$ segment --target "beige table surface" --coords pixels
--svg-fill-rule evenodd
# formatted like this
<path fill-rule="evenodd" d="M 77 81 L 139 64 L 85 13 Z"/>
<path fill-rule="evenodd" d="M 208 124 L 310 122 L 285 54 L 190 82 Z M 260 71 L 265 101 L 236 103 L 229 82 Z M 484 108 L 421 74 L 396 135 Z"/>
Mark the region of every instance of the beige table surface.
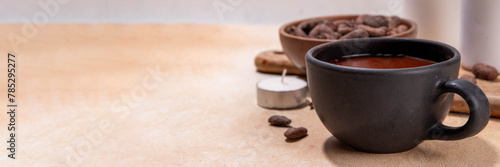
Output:
<path fill-rule="evenodd" d="M 261 51 L 280 48 L 276 26 L 224 25 L 186 25 L 182 24 L 166 25 L 48 25 L 37 27 L 37 34 L 26 34 L 23 25 L 0 25 L 0 52 L 5 56 L 1 61 L 1 69 L 7 69 L 7 51 L 17 51 L 17 98 L 18 104 L 16 134 L 17 140 L 16 161 L 7 157 L 7 143 L 0 144 L 0 166 L 314 166 L 500 166 L 500 119 L 492 118 L 484 131 L 474 137 L 457 141 L 426 141 L 413 150 L 392 154 L 374 154 L 359 152 L 348 148 L 335 139 L 323 126 L 314 111 L 308 108 L 286 111 L 268 110 L 256 106 L 256 82 L 273 75 L 256 73 L 253 61 L 255 55 Z M 292 126 L 303 126 L 309 128 L 309 136 L 297 142 L 287 143 L 283 135 L 285 128 L 272 127 L 267 124 L 268 117 L 275 114 L 285 115 L 293 120 Z M 4 141 L 8 140 L 8 116 L 5 112 L 0 115 L 0 138 Z M 469 116 L 461 114 L 450 114 L 445 122 L 450 125 L 462 125 Z M 27 38 L 16 50 L 8 39 L 15 34 L 23 36 Z M 2 94 L 1 107 L 7 104 L 7 87 L 4 83 L 0 89 Z M 1 78 L 7 83 L 6 71 Z"/>

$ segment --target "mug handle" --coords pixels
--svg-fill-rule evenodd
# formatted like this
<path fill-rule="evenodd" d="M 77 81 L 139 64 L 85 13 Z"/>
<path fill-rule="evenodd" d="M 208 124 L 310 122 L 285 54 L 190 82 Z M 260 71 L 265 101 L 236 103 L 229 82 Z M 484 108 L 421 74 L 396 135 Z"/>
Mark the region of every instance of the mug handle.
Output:
<path fill-rule="evenodd" d="M 428 135 L 428 139 L 435 140 L 457 140 L 467 138 L 475 135 L 485 128 L 488 123 L 490 115 L 490 106 L 487 97 L 481 89 L 471 82 L 466 80 L 460 79 L 456 79 L 445 82 L 440 88 L 445 91 L 442 93 L 455 93 L 463 97 L 469 106 L 470 114 L 469 118 L 466 124 L 460 127 L 452 127 L 445 125 L 440 122 L 436 123 L 429 131 Z"/>

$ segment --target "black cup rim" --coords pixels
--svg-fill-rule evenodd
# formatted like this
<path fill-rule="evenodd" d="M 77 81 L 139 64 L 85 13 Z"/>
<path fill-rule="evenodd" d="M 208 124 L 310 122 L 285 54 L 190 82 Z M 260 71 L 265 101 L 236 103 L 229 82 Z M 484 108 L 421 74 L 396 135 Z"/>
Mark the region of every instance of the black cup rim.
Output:
<path fill-rule="evenodd" d="M 457 62 L 460 62 L 460 55 L 457 49 L 447 44 L 440 42 L 430 40 L 410 38 L 386 38 L 380 37 L 378 38 L 374 38 L 352 39 L 342 40 L 330 42 L 318 45 L 310 49 L 306 54 L 306 64 L 310 64 L 326 69 L 336 71 L 341 71 L 347 73 L 370 74 L 403 74 L 414 73 L 418 71 L 422 71 L 431 70 L 445 66 L 451 65 Z M 417 67 L 408 68 L 390 69 L 377 69 L 365 68 L 353 67 L 338 65 L 327 62 L 317 59 L 314 55 L 329 47 L 343 43 L 356 42 L 365 42 L 369 41 L 371 42 L 392 41 L 396 42 L 401 41 L 417 43 L 422 43 L 436 45 L 436 46 L 448 49 L 453 55 L 453 57 L 449 59 L 429 65 Z"/>

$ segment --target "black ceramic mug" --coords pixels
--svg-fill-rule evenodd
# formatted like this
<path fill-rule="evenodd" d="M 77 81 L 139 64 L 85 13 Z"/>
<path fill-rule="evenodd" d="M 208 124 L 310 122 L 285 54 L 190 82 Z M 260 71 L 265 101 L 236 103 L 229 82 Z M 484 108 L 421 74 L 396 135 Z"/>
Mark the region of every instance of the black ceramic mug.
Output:
<path fill-rule="evenodd" d="M 457 78 L 460 66 L 460 55 L 457 50 L 448 45 L 433 41 L 419 39 L 401 38 L 366 38 L 362 39 L 342 40 L 316 46 L 309 51 L 306 56 L 306 62 L 307 76 L 311 97 L 319 117 L 325 126 L 336 138 L 352 148 L 362 151 L 377 153 L 387 153 L 400 152 L 412 149 L 425 140 L 455 140 L 467 138 L 480 132 L 488 124 L 490 113 L 489 102 L 481 89 L 471 82 Z M 379 54 L 404 54 L 436 62 L 430 65 L 410 68 L 394 69 L 378 69 L 360 68 L 337 65 L 328 63 L 332 60 L 354 54 Z M 466 124 L 461 127 L 449 127 L 441 123 L 449 112 L 453 98 L 453 92 L 463 97 L 469 106 L 470 116 Z"/>

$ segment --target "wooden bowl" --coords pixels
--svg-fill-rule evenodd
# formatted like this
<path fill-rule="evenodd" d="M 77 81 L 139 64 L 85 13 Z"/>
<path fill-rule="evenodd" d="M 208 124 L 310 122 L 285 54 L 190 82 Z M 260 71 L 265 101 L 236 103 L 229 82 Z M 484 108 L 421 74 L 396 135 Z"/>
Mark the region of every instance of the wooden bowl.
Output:
<path fill-rule="evenodd" d="M 302 22 L 305 21 L 320 19 L 332 20 L 349 19 L 354 19 L 359 15 L 335 15 L 333 16 L 328 16 L 309 18 L 291 22 L 284 25 L 280 27 L 279 31 L 279 35 L 281 43 L 283 50 L 288 57 L 294 65 L 302 69 L 305 69 L 305 56 L 308 50 L 317 45 L 337 40 L 321 39 L 309 38 L 305 37 L 301 37 L 287 33 L 285 29 L 291 26 L 296 26 Z M 415 22 L 405 19 L 401 18 L 401 24 L 408 26 L 408 30 L 394 35 L 383 37 L 398 37 L 415 38 L 417 33 L 417 27 Z"/>

